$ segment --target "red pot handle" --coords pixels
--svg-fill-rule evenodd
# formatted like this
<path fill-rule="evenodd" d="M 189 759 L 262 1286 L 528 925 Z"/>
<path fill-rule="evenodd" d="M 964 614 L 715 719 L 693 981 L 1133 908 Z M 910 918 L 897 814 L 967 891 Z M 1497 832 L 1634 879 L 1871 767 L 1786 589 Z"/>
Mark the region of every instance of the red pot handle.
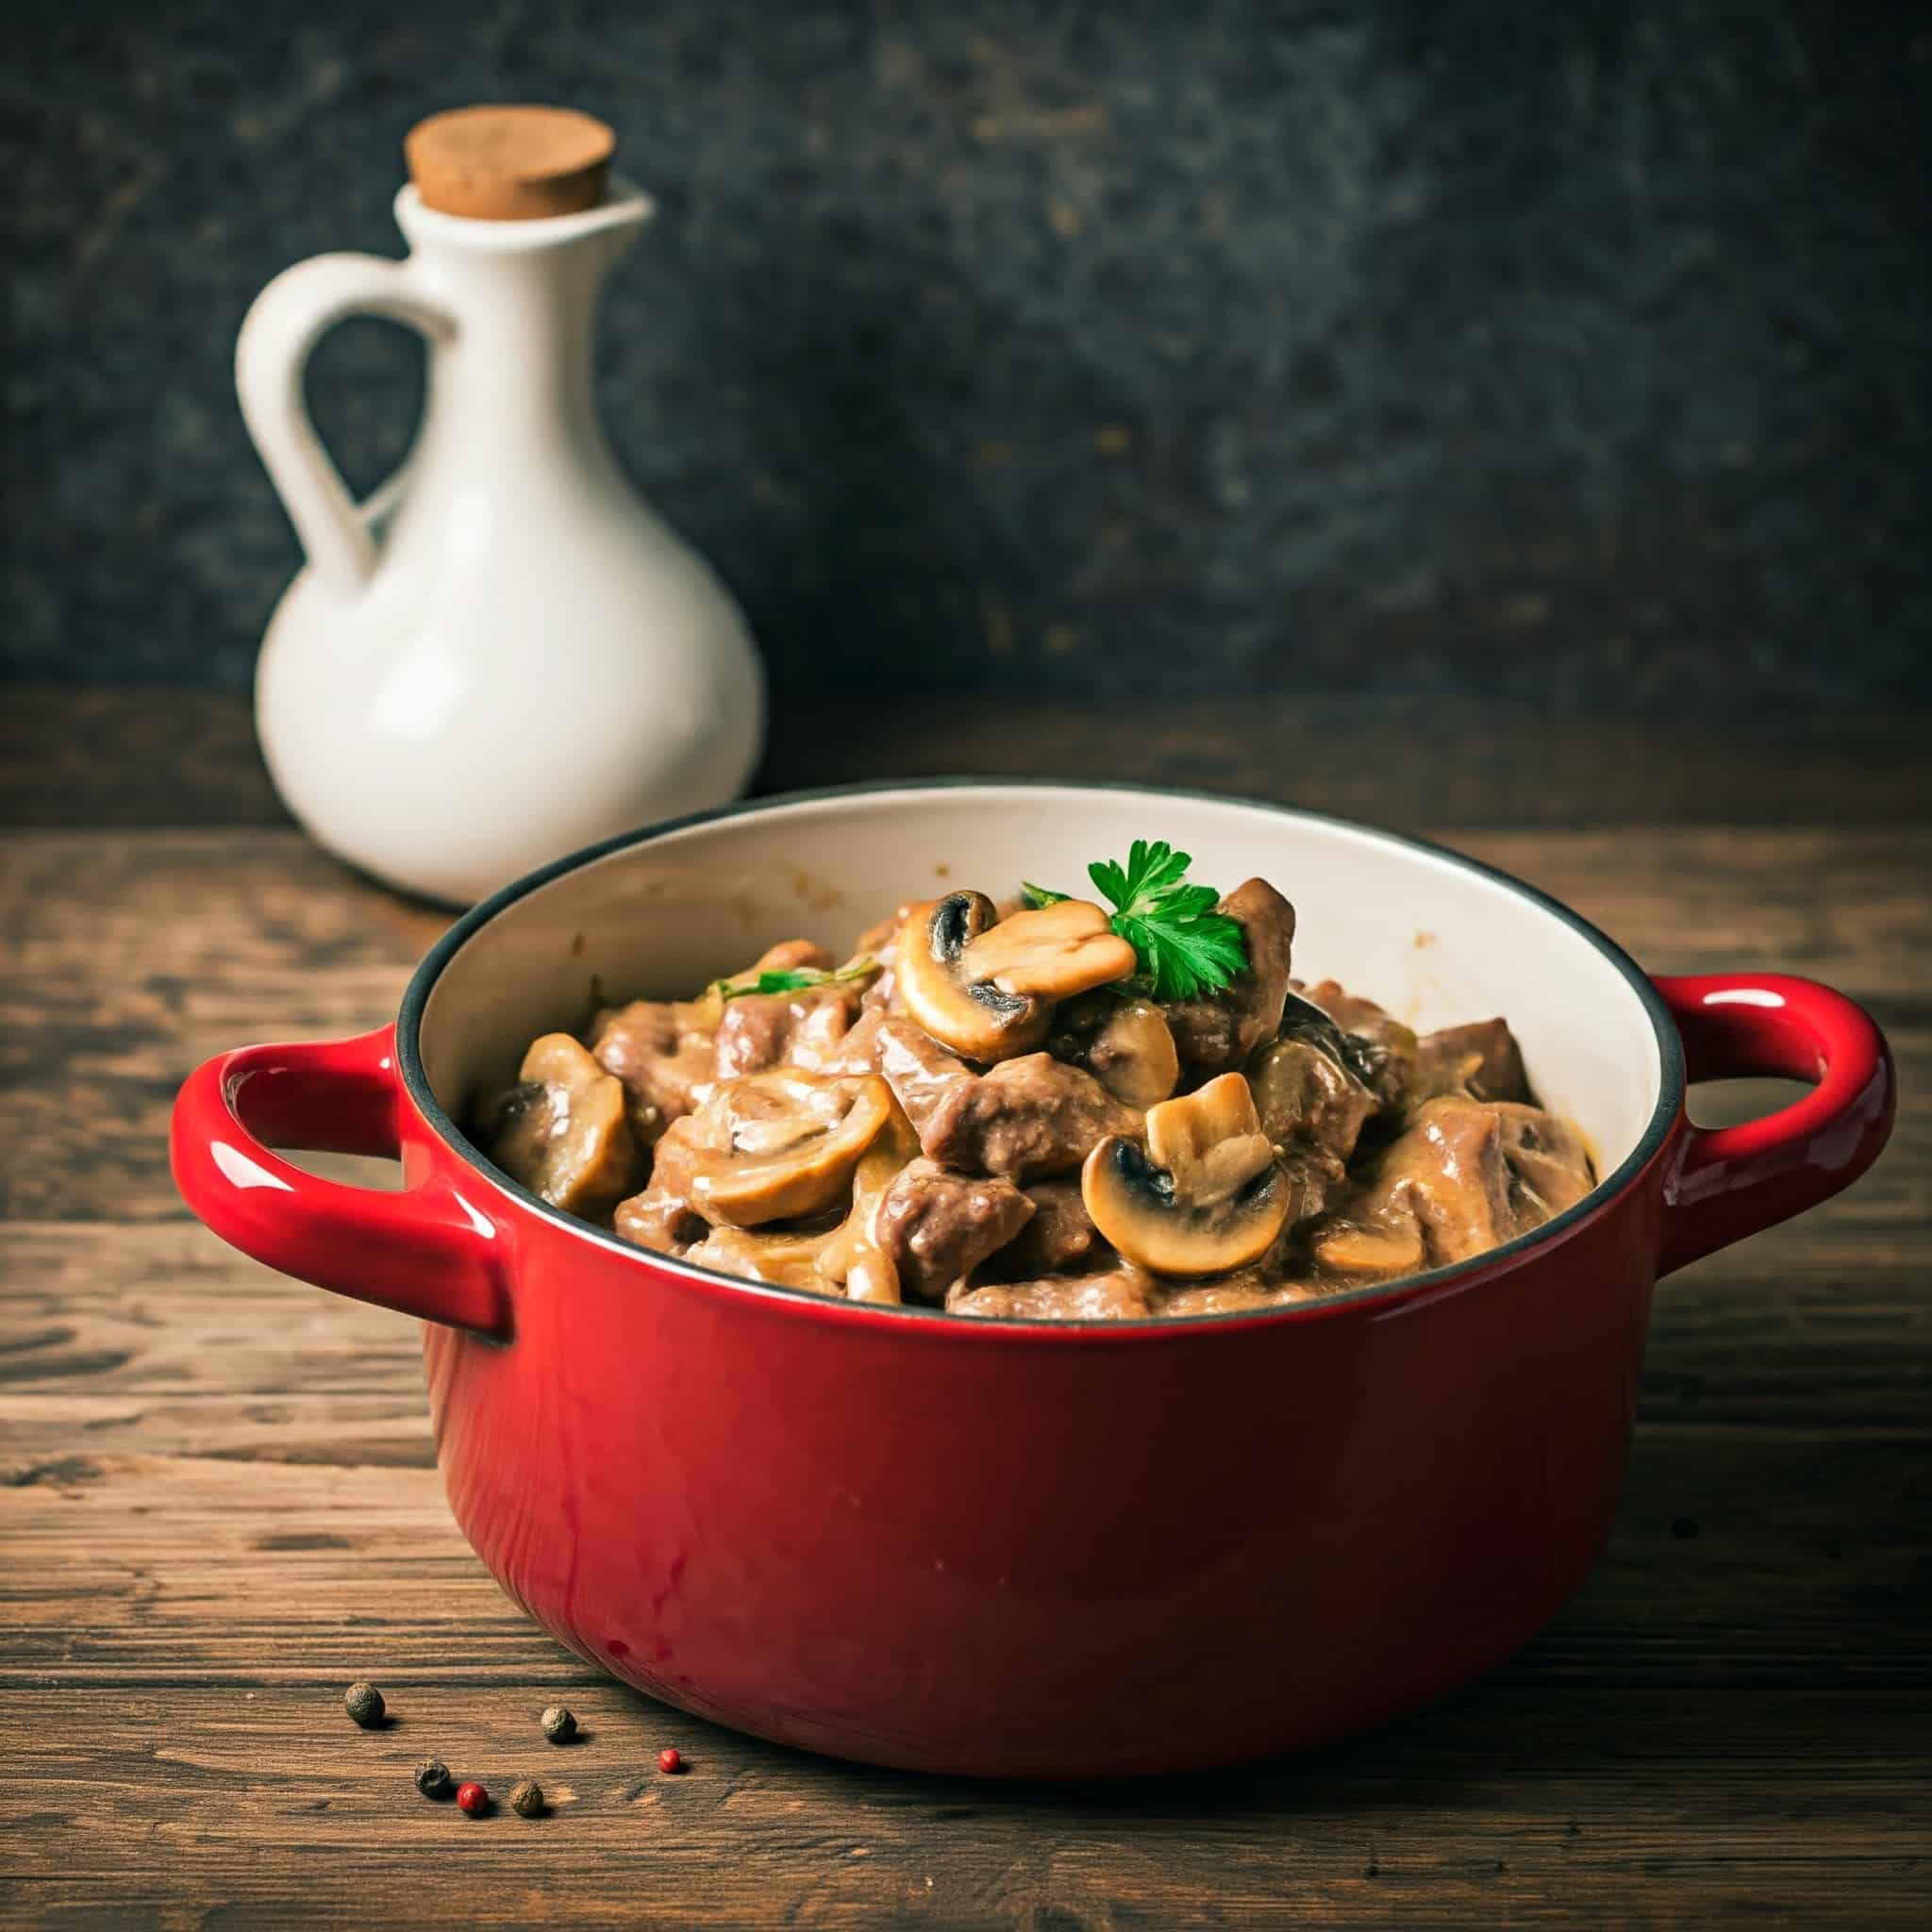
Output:
<path fill-rule="evenodd" d="M 225 1241 L 279 1271 L 354 1298 L 502 1339 L 509 1333 L 509 1302 L 501 1231 L 444 1180 L 435 1177 L 399 1191 L 359 1188 L 320 1178 L 277 1157 L 270 1146 L 393 1157 L 401 1152 L 392 1026 L 340 1041 L 248 1046 L 212 1058 L 192 1073 L 176 1099 L 171 1121 L 171 1158 L 176 1184 L 192 1211 Z"/>
<path fill-rule="evenodd" d="M 1813 1092 L 1761 1119 L 1716 1129 L 1687 1128 L 1667 1176 L 1659 1275 L 1807 1209 L 1844 1189 L 1872 1164 L 1889 1138 L 1895 1111 L 1895 1077 L 1887 1041 L 1865 1009 L 1840 992 L 1807 978 L 1776 974 L 1724 974 L 1655 978 L 1655 983 L 1680 1028 L 1690 1082 L 1741 1076 L 1781 1076 L 1816 1082 Z"/>

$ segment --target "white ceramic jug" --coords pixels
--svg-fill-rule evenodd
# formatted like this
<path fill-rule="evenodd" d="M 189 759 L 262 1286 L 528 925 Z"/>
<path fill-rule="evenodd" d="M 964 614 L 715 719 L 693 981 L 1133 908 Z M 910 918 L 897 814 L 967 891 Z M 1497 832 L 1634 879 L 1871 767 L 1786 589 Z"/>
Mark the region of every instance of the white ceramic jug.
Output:
<path fill-rule="evenodd" d="M 258 668 L 257 716 L 263 754 L 284 802 L 322 846 L 391 883 L 446 902 L 475 899 L 522 872 L 611 832 L 728 800 L 746 783 L 763 741 L 764 678 L 739 608 L 703 560 L 643 504 L 618 466 L 597 419 L 591 392 L 591 335 L 600 280 L 652 211 L 645 196 L 615 181 L 601 204 L 583 212 L 525 222 L 469 219 L 427 208 L 412 185 L 397 196 L 396 219 L 413 252 L 403 261 L 346 253 L 314 258 L 278 275 L 251 307 L 237 345 L 237 384 L 245 421 L 308 557 L 272 617 Z M 335 323 L 359 313 L 391 317 L 417 326 L 430 341 L 427 408 L 412 453 L 361 507 L 352 503 L 304 408 L 303 369 L 316 341 Z"/>

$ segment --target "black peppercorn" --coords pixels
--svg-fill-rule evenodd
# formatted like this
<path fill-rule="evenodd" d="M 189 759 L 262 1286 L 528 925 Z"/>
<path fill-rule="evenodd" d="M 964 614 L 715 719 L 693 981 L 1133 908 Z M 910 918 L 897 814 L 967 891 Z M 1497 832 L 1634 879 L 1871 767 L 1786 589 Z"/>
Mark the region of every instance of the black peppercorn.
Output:
<path fill-rule="evenodd" d="M 427 1798 L 440 1799 L 448 1796 L 453 1788 L 453 1778 L 448 1767 L 438 1757 L 425 1758 L 418 1767 L 414 1774 L 417 1789 Z"/>
<path fill-rule="evenodd" d="M 555 1744 L 565 1744 L 574 1740 L 577 1731 L 577 1722 L 570 1708 L 562 1706 L 552 1706 L 543 1710 L 541 1720 L 541 1727 L 546 1738 Z"/>
<path fill-rule="evenodd" d="M 515 1813 L 525 1818 L 533 1818 L 541 1814 L 545 1807 L 544 1794 L 540 1785 L 532 1779 L 523 1779 L 514 1786 L 510 1794 L 510 1804 Z"/>
<path fill-rule="evenodd" d="M 346 1713 L 355 1724 L 366 1729 L 377 1727 L 383 1723 L 386 1707 L 382 1694 L 373 1684 L 359 1680 L 351 1685 L 344 1694 L 343 1703 Z"/>

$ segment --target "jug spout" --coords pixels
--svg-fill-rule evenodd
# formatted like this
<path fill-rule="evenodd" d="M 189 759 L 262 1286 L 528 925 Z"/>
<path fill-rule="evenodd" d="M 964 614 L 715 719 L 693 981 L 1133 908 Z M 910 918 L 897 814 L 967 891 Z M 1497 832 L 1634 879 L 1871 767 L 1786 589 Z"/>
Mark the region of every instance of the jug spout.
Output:
<path fill-rule="evenodd" d="M 591 399 L 591 336 L 598 292 L 607 272 L 655 211 L 651 198 L 627 181 L 613 180 L 600 204 L 578 212 L 532 220 L 493 220 L 450 214 L 425 205 L 414 185 L 396 196 L 395 217 L 411 248 L 408 270 L 453 318 L 454 328 L 437 347 L 431 375 L 428 413 L 420 441 L 418 487 L 457 444 L 474 474 L 473 425 L 489 423 L 491 469 L 512 474 L 549 447 L 560 427 L 601 462 L 608 453 Z"/>

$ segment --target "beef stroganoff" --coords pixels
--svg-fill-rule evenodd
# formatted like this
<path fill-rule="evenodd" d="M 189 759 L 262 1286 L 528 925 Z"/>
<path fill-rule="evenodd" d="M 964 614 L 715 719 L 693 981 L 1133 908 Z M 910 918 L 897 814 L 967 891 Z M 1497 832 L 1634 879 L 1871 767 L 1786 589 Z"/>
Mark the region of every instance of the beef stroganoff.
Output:
<path fill-rule="evenodd" d="M 1279 1307 L 1465 1260 L 1541 1225 L 1588 1194 L 1596 1177 L 1581 1132 L 1539 1104 L 1509 1025 L 1498 1017 L 1419 1036 L 1367 997 L 1291 974 L 1294 908 L 1260 877 L 1222 895 L 1187 878 L 1188 856 L 1137 841 L 1126 864 L 1090 868 L 1103 904 L 1030 884 L 1002 905 L 974 891 L 908 904 L 862 936 L 843 963 L 807 941 L 787 941 L 686 1001 L 635 1000 L 599 1009 L 581 1037 L 551 1032 L 531 1042 L 515 1085 L 478 1108 L 473 1130 L 500 1168 L 550 1203 L 638 1244 L 729 1274 L 872 1303 L 930 1305 L 962 1315 L 1074 1321 L 1190 1315 Z"/>

